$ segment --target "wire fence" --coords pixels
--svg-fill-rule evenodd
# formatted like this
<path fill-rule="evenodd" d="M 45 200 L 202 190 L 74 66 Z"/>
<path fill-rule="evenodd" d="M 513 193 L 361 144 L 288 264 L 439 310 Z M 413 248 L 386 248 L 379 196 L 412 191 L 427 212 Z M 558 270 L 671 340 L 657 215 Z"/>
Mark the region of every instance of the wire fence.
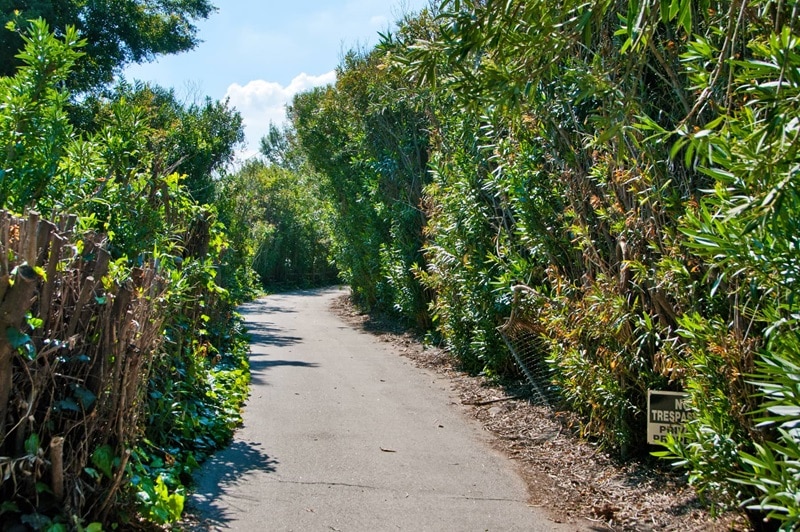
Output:
<path fill-rule="evenodd" d="M 501 335 L 519 367 L 525 375 L 532 388 L 535 401 L 544 406 L 551 407 L 559 402 L 560 396 L 558 388 L 554 383 L 554 373 L 551 364 L 547 362 L 548 347 L 543 337 L 544 332 L 532 317 L 532 289 L 523 285 L 513 287 L 514 295 L 511 315 L 504 325 L 497 329 Z"/>

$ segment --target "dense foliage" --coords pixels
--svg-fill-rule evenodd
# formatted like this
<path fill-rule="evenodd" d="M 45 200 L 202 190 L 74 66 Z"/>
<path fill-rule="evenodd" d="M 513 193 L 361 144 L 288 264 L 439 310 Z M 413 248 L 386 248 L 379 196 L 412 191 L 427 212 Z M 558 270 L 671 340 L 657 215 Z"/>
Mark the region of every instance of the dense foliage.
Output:
<path fill-rule="evenodd" d="M 225 103 L 207 101 L 197 105 L 180 105 L 171 92 L 147 86 L 121 86 L 107 94 L 72 101 L 64 83 L 81 59 L 86 44 L 71 27 L 58 40 L 40 19 L 22 36 L 25 46 L 16 75 L 0 78 L 0 207 L 18 212 L 34 209 L 50 220 L 65 216 L 77 217 L 75 252 L 84 263 L 96 260 L 100 251 L 90 253 L 91 235 L 102 235 L 102 254 L 108 253 L 105 273 L 99 271 L 93 304 L 98 313 L 86 327 L 102 319 L 103 308 L 124 304 L 114 294 L 115 286 L 139 286 L 144 270 L 155 271 L 152 285 L 139 288 L 154 303 L 151 315 L 138 317 L 142 330 L 153 323 L 158 329 L 148 344 L 137 347 L 150 362 L 121 373 L 133 399 L 124 406 L 125 431 L 106 429 L 102 438 L 73 443 L 85 426 L 102 426 L 107 412 L 99 408 L 100 391 L 90 393 L 89 382 L 100 368 L 115 366 L 113 356 L 98 361 L 68 350 L 77 340 L 47 336 L 56 333 L 41 329 L 47 318 L 30 314 L 21 331 L 5 330 L 17 352 L 14 373 L 24 372 L 27 363 L 45 368 L 71 360 L 61 371 L 76 371 L 68 388 L 75 397 L 58 398 L 60 388 L 51 388 L 49 395 L 57 407 L 37 409 L 24 423 L 11 426 L 13 408 L 0 420 L 0 454 L 3 467 L 23 462 L 37 464 L 32 482 L 21 483 L 0 477 L 3 502 L 0 512 L 3 528 L 20 522 L 54 530 L 85 526 L 94 520 L 125 525 L 138 514 L 158 524 L 176 520 L 182 512 L 184 484 L 198 461 L 231 438 L 247 388 L 246 344 L 233 306 L 253 290 L 246 274 L 224 278 L 217 266 L 232 254 L 224 227 L 218 219 L 212 176 L 223 171 L 241 137 L 241 117 Z M 45 478 L 47 464 L 39 459 L 61 437 L 65 442 L 65 480 L 70 492 L 62 507 L 55 506 Z M 70 329 L 85 342 L 100 342 L 103 336 L 78 328 L 78 317 Z M 15 402 L 24 396 L 22 388 L 11 391 Z M 34 388 L 30 397 L 49 397 Z"/>
<path fill-rule="evenodd" d="M 407 19 L 374 50 L 345 57 L 335 86 L 297 96 L 291 110 L 297 142 L 315 170 L 326 177 L 325 186 L 336 211 L 334 230 L 337 264 L 363 303 L 396 309 L 418 324 L 434 323 L 437 336 L 470 368 L 493 374 L 507 373 L 513 366 L 496 330 L 510 314 L 513 285 L 527 285 L 521 304 L 565 401 L 584 417 L 584 433 L 627 456 L 644 453 L 646 390 L 687 390 L 697 416 L 683 439 L 670 444 L 668 454 L 679 458 L 699 492 L 715 507 L 745 506 L 757 525 L 765 513 L 787 530 L 798 522 L 798 352 L 798 93 L 800 65 L 797 2 L 653 0 L 621 2 L 445 0 L 432 12 Z"/>
<path fill-rule="evenodd" d="M 154 59 L 157 55 L 176 53 L 194 48 L 198 41 L 194 22 L 208 17 L 215 9 L 208 0 L 1 0 L 0 5 L 0 23 L 4 28 L 9 21 L 17 28 L 16 32 L 0 32 L 0 76 L 11 76 L 24 61 L 15 55 L 22 47 L 23 32 L 29 20 L 41 19 L 47 22 L 57 35 L 65 35 L 68 27 L 76 29 L 86 41 L 83 55 L 71 70 L 67 79 L 71 87 L 82 90 L 108 84 L 124 65 Z"/>
<path fill-rule="evenodd" d="M 129 106 L 148 110 L 146 116 L 141 117 L 142 126 L 149 129 L 148 144 L 139 147 L 138 153 L 158 154 L 159 160 L 152 171 L 167 174 L 177 172 L 183 176 L 182 183 L 188 190 L 194 201 L 200 204 L 209 204 L 214 202 L 216 195 L 216 177 L 233 162 L 235 150 L 244 140 L 242 117 L 230 107 L 228 101 L 214 101 L 207 97 L 204 101 L 185 104 L 179 101 L 173 89 L 165 89 L 161 87 L 121 82 L 112 88 L 86 96 L 79 104 L 69 108 L 71 121 L 83 132 L 95 132 L 101 128 L 103 121 L 113 120 L 112 102 L 115 106 Z"/>
<path fill-rule="evenodd" d="M 220 183 L 218 205 L 226 226 L 232 229 L 231 233 L 242 239 L 240 246 L 249 247 L 248 263 L 234 266 L 231 270 L 242 272 L 252 269 L 258 277 L 261 285 L 273 289 L 292 287 L 325 285 L 336 281 L 337 273 L 329 262 L 330 246 L 330 206 L 321 199 L 316 176 L 296 168 L 283 167 L 255 160 L 247 163 L 234 174 L 226 177 Z"/>
<path fill-rule="evenodd" d="M 411 90 L 400 72 L 387 73 L 383 68 L 381 53 L 349 54 L 340 69 L 335 86 L 318 89 L 296 97 L 289 111 L 296 133 L 296 139 L 302 146 L 309 165 L 323 174 L 322 191 L 334 206 L 333 235 L 333 259 L 344 280 L 349 283 L 355 296 L 365 307 L 396 311 L 409 322 L 423 326 L 427 324 L 425 291 L 413 277 L 413 266 L 421 263 L 422 228 L 426 217 L 420 206 L 422 188 L 427 181 L 428 136 L 423 108 L 424 95 Z"/>

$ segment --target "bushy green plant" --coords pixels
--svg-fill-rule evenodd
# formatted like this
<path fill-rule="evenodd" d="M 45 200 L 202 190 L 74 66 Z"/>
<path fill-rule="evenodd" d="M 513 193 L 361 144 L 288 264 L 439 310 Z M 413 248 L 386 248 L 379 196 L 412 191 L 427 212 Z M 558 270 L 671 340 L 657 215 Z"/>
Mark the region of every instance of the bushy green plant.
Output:
<path fill-rule="evenodd" d="M 289 113 L 296 133 L 296 139 L 311 167 L 322 177 L 321 189 L 328 197 L 333 209 L 332 247 L 334 263 L 345 281 L 349 283 L 358 302 L 367 307 L 396 313 L 411 324 L 424 328 L 429 323 L 426 308 L 428 295 L 411 273 L 412 265 L 425 262 L 421 254 L 424 217 L 419 204 L 423 187 L 427 180 L 427 118 L 425 114 L 424 95 L 409 89 L 403 76 L 386 68 L 382 51 L 377 49 L 369 53 L 351 52 L 346 56 L 339 70 L 335 86 L 301 95 L 295 99 Z"/>
<path fill-rule="evenodd" d="M 447 153 L 435 156 L 431 162 L 433 182 L 425 188 L 423 202 L 428 220 L 425 230 L 426 243 L 424 247 L 426 266 L 421 265 L 416 272 L 423 285 L 435 295 L 430 306 L 432 319 L 443 342 L 464 364 L 468 370 L 496 376 L 508 372 L 510 357 L 496 329 L 509 309 L 509 281 L 497 282 L 503 272 L 510 236 L 508 232 L 510 212 L 499 197 L 496 178 L 490 173 L 490 154 L 470 138 L 478 133 L 476 124 L 457 119 L 450 123 L 443 115 L 440 119 L 453 134 L 459 128 L 463 128 L 456 137 L 464 138 L 464 144 L 450 146 Z"/>
<path fill-rule="evenodd" d="M 758 427 L 769 431 L 774 439 L 755 444 L 751 452 L 739 451 L 739 457 L 745 465 L 730 481 L 742 484 L 752 489 L 755 493 L 752 499 L 744 501 L 748 508 L 759 511 L 781 524 L 781 530 L 795 530 L 800 522 L 800 506 L 797 501 L 800 490 L 800 435 L 797 428 L 800 420 L 800 362 L 795 356 L 800 350 L 796 319 L 782 331 L 775 331 L 775 339 L 766 346 L 772 354 L 764 356 L 757 369 L 758 375 L 754 384 L 762 391 L 764 401 Z"/>
<path fill-rule="evenodd" d="M 440 194 L 430 208 L 428 251 L 447 241 L 450 256 L 466 255 L 470 263 L 483 263 L 482 275 L 464 278 L 455 259 L 437 282 L 435 300 L 455 316 L 465 312 L 457 298 L 448 303 L 441 293 L 486 293 L 490 305 L 471 304 L 480 310 L 479 342 L 463 344 L 474 333 L 463 326 L 471 319 L 455 319 L 461 330 L 445 331 L 445 336 L 458 337 L 466 349 L 484 348 L 492 370 L 503 370 L 504 349 L 484 342 L 509 314 L 510 286 L 522 283 L 540 288 L 547 304 L 541 313 L 528 313 L 552 349 L 549 357 L 565 398 L 587 417 L 586 433 L 620 449 L 639 449 L 644 436 L 642 413 L 648 386 L 665 384 L 671 377 L 666 349 L 675 341 L 675 318 L 688 300 L 666 292 L 668 268 L 660 269 L 675 251 L 676 220 L 686 200 L 673 185 L 688 186 L 684 169 L 670 176 L 662 162 L 669 152 L 664 146 L 646 144 L 637 132 L 635 116 L 650 113 L 656 100 L 670 103 L 658 110 L 663 121 L 676 123 L 682 106 L 663 95 L 666 89 L 630 75 L 640 58 L 618 53 L 620 18 L 612 5 L 604 4 L 442 2 L 433 34 L 396 53 L 397 62 L 409 75 L 436 90 L 438 152 L 431 160 L 448 160 L 448 180 L 458 184 Z M 659 74 L 674 67 L 678 59 L 670 50 L 668 60 L 654 67 Z M 669 47 L 667 42 L 656 38 L 649 46 L 662 55 Z"/>
<path fill-rule="evenodd" d="M 151 378 L 148 394 L 148 418 L 143 439 L 133 455 L 131 470 L 131 482 L 136 492 L 137 505 L 143 514 L 155 522 L 164 524 L 175 521 L 181 517 L 183 496 L 186 486 L 190 485 L 192 473 L 204 459 L 229 442 L 241 421 L 241 410 L 249 390 L 248 342 L 239 316 L 232 314 L 224 325 L 229 334 L 218 350 L 208 340 L 194 339 L 177 352 L 168 348 Z"/>
<path fill-rule="evenodd" d="M 729 460 L 712 468 L 694 459 L 685 464 L 699 483 L 718 485 L 727 492 L 743 491 L 744 503 L 751 511 L 762 511 L 788 531 L 796 525 L 798 512 L 796 470 L 798 437 L 794 429 L 798 412 L 796 393 L 798 354 L 798 243 L 800 191 L 796 169 L 798 161 L 797 143 L 798 99 L 800 92 L 800 41 L 789 26 L 755 35 L 748 43 L 748 56 L 735 61 L 728 59 L 730 74 L 726 88 L 731 102 L 743 102 L 691 134 L 684 132 L 674 149 L 686 149 L 686 157 L 695 157 L 702 171 L 714 180 L 714 191 L 703 199 L 699 209 L 686 217 L 684 231 L 690 238 L 689 246 L 710 265 L 715 290 L 722 291 L 735 303 L 727 325 L 693 321 L 684 334 L 693 346 L 699 336 L 707 337 L 727 328 L 732 340 L 718 349 L 726 358 L 718 370 L 728 374 L 729 382 L 713 385 L 712 394 L 696 394 L 694 402 L 701 415 L 688 442 L 672 444 L 673 453 L 680 454 L 710 438 L 731 438 Z M 698 64 L 727 60 L 730 52 L 708 40 L 690 43 L 686 61 L 697 84 L 709 90 L 715 88 L 714 81 Z M 760 389 L 758 404 L 730 405 L 743 394 L 726 392 L 731 385 L 743 386 L 745 380 Z M 713 383 L 713 369 L 694 364 L 704 382 Z M 752 368 L 753 353 L 731 348 L 730 344 L 750 346 L 761 357 Z M 754 429 L 750 420 L 735 419 L 760 412 L 762 422 Z M 713 421 L 731 413 L 734 419 L 722 425 Z M 778 18 L 788 15 L 778 10 L 771 15 Z M 774 7 L 765 2 L 758 10 Z"/>
<path fill-rule="evenodd" d="M 179 518 L 188 474 L 204 456 L 227 442 L 237 424 L 248 384 L 247 351 L 239 321 L 231 309 L 239 301 L 221 286 L 238 284 L 220 276 L 217 266 L 228 243 L 214 207 L 197 203 L 198 184 L 213 184 L 210 173 L 223 167 L 241 133 L 239 116 L 222 104 L 176 112 L 174 99 L 155 99 L 153 90 L 121 88 L 115 98 L 86 99 L 66 111 L 70 95 L 61 88 L 81 45 L 74 30 L 67 28 L 62 39 L 55 38 L 42 21 L 34 21 L 24 37 L 25 46 L 17 75 L 0 79 L 0 207 L 21 211 L 33 208 L 49 218 L 77 216 L 74 241 L 69 243 L 77 261 L 104 264 L 94 300 L 77 311 L 76 317 L 90 307 L 101 311 L 110 299 L 101 293 L 126 286 L 140 296 L 146 293 L 155 310 L 138 327 L 154 329 L 136 359 L 149 362 L 120 377 L 128 402 L 112 398 L 129 410 L 119 415 L 132 425 L 66 450 L 65 463 L 75 470 L 68 484 L 90 489 L 69 495 L 74 505 L 56 508 L 33 508 L 48 488 L 32 481 L 2 489 L 13 497 L 2 506 L 4 524 L 31 519 L 30 525 L 60 527 L 70 523 L 79 529 L 89 517 L 119 524 L 132 521 L 131 506 L 137 502 L 141 516 L 162 523 Z M 82 423 L 117 425 L 95 409 L 101 395 L 89 391 L 81 379 L 88 379 L 89 358 L 79 353 L 72 357 L 57 355 L 73 341 L 44 338 L 58 345 L 48 351 L 65 373 L 73 369 L 80 375 L 62 398 L 52 393 L 47 425 L 37 432 L 32 417 L 17 426 L 30 433 L 32 456 L 42 465 L 39 434 L 48 435 L 62 420 L 70 421 L 70 433 L 79 438 Z M 172 170 L 188 154 L 181 151 L 198 136 L 219 134 L 207 153 L 195 148 L 191 180 Z M 88 344 L 98 342 L 97 315 L 75 324 L 75 334 Z M 39 356 L 29 334 L 15 331 L 15 346 L 27 352 L 24 364 Z M 144 270 L 155 271 L 151 286 L 141 286 Z M 30 315 L 27 325 L 33 331 L 42 317 Z M 143 405 L 149 425 L 138 426 Z M 31 397 L 48 397 L 34 388 Z M 0 445 L 13 443 L 2 434 Z M 103 361 L 91 360 L 96 370 Z"/>
<path fill-rule="evenodd" d="M 67 153 L 81 151 L 82 145 L 78 140 L 64 108 L 69 96 L 65 90 L 59 88 L 81 54 L 80 49 L 84 45 L 74 28 L 68 28 L 62 41 L 53 37 L 45 21 L 37 20 L 31 23 L 30 32 L 21 32 L 25 48 L 18 54 L 22 65 L 15 76 L 0 78 L 0 100 L 3 112 L 0 123 L 0 196 L 4 207 L 20 211 L 34 204 L 46 210 L 63 193 L 70 179 L 61 164 Z M 0 31 L 20 31 L 13 24 Z"/>

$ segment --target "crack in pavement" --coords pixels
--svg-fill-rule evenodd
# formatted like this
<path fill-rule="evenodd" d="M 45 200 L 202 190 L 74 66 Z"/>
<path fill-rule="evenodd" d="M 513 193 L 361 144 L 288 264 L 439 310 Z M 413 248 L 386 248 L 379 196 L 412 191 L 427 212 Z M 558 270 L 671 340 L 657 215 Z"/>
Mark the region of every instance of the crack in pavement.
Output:
<path fill-rule="evenodd" d="M 411 496 L 409 492 L 392 488 L 341 482 L 315 481 L 309 481 L 293 480 L 277 478 L 270 478 L 268 481 L 285 484 L 336 487 L 345 487 L 367 489 L 377 491 L 384 491 L 401 494 L 402 493 L 407 497 Z M 456 495 L 440 494 L 433 491 L 418 491 L 417 494 L 435 494 L 445 498 L 456 500 L 482 501 L 493 502 L 507 502 L 527 504 L 527 501 L 512 498 L 482 497 L 476 497 L 461 495 Z"/>
<path fill-rule="evenodd" d="M 340 482 L 310 481 L 289 480 L 277 478 L 269 478 L 268 480 L 272 482 L 299 485 L 311 485 L 334 486 L 361 488 L 375 490 L 396 491 L 388 488 L 384 488 L 373 486 L 357 484 L 353 484 Z"/>
<path fill-rule="evenodd" d="M 505 498 L 479 497 L 475 497 L 465 496 L 455 495 L 457 496 L 445 496 L 448 498 L 459 500 L 481 501 L 498 502 L 505 502 L 520 503 L 527 504 L 527 501 L 517 499 Z"/>

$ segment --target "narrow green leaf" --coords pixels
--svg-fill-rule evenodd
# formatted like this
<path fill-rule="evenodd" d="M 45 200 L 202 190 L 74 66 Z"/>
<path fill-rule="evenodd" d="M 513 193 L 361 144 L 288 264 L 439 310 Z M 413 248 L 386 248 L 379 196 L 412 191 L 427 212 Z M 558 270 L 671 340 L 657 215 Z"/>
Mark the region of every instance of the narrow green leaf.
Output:
<path fill-rule="evenodd" d="M 17 349 L 28 343 L 32 341 L 28 335 L 21 332 L 17 329 L 12 327 L 6 328 L 6 336 L 10 344 L 13 349 Z"/>
<path fill-rule="evenodd" d="M 114 460 L 114 456 L 113 449 L 107 444 L 96 449 L 93 453 L 91 458 L 94 465 L 110 479 L 113 475 L 112 468 Z"/>
<path fill-rule="evenodd" d="M 27 454 L 34 456 L 38 454 L 39 449 L 40 445 L 40 441 L 39 437 L 37 433 L 32 433 L 25 441 L 24 447 Z"/>

